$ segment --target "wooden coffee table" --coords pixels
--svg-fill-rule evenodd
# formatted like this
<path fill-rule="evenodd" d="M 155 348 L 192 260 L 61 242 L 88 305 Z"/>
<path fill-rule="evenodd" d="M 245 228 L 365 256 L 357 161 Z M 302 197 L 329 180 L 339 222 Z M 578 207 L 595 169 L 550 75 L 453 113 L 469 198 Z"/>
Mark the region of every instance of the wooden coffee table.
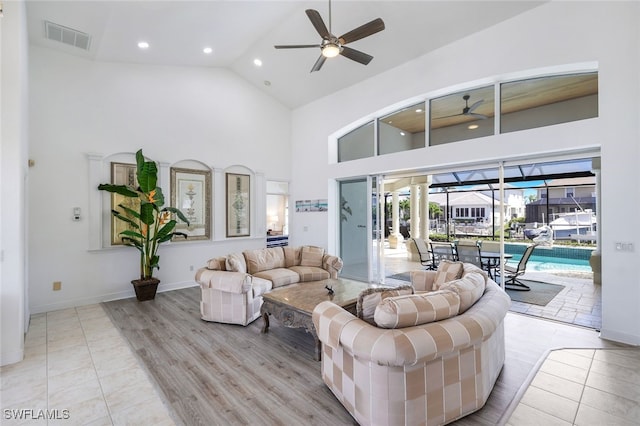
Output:
<path fill-rule="evenodd" d="M 292 284 L 263 294 L 263 303 L 261 307 L 261 314 L 264 321 L 263 333 L 268 332 L 270 315 L 277 319 L 279 323 L 290 328 L 303 328 L 314 337 L 315 344 L 315 359 L 320 361 L 321 345 L 312 321 L 312 313 L 315 307 L 323 301 L 331 301 L 352 313 L 356 314 L 356 301 L 361 291 L 371 287 L 369 284 L 342 278 Z M 330 295 L 327 286 L 332 288 L 334 293 Z"/>

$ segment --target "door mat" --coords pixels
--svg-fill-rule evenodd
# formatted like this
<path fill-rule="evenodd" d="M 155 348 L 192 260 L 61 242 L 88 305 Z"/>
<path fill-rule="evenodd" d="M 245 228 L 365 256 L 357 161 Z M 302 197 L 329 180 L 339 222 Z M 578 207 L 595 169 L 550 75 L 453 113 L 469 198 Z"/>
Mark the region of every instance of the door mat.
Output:
<path fill-rule="evenodd" d="M 531 291 L 519 291 L 506 289 L 507 294 L 510 296 L 511 300 L 541 306 L 546 306 L 559 292 L 563 290 L 565 286 L 561 285 L 540 282 L 520 279 L 520 281 L 530 287 Z"/>

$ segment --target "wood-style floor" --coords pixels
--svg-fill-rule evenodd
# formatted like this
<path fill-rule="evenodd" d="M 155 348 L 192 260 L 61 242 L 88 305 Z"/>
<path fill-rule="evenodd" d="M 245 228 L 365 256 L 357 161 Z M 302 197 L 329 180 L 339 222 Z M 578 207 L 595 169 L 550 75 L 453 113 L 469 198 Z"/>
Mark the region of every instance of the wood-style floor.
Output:
<path fill-rule="evenodd" d="M 284 425 L 299 424 L 322 425 L 351 425 L 355 422 L 324 384 L 320 374 L 320 363 L 313 360 L 314 349 L 313 340 L 305 331 L 281 327 L 276 320 L 271 321 L 269 333 L 261 334 L 262 318 L 246 327 L 201 321 L 199 314 L 200 288 L 194 287 L 157 294 L 154 301 L 140 302 L 130 298 L 102 304 L 114 323 L 121 331 L 163 394 L 166 403 L 174 412 L 176 419 L 186 425 Z M 507 347 L 506 362 L 491 395 L 483 409 L 454 423 L 461 425 L 498 425 L 518 391 L 536 364 L 550 348 L 591 348 L 617 346 L 600 338 L 595 330 L 509 313 L 505 321 Z"/>

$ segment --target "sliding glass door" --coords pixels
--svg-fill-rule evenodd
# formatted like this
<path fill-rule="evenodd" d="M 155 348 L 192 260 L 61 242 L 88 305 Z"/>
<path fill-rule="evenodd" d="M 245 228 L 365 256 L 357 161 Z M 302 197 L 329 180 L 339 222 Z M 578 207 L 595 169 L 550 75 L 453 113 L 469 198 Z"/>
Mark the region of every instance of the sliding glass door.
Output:
<path fill-rule="evenodd" d="M 367 233 L 367 225 L 369 213 L 368 189 L 367 179 L 361 179 L 339 182 L 340 208 L 340 254 L 344 263 L 341 276 L 348 278 L 369 282 L 369 241 Z"/>
<path fill-rule="evenodd" d="M 378 179 L 374 177 L 369 177 L 339 182 L 340 212 L 340 254 L 343 260 L 344 266 L 340 276 L 366 282 L 377 282 L 380 276 L 380 267 L 378 247 L 381 247 L 383 235 L 379 229 L 379 218 L 380 210 L 377 205 L 379 200 L 377 185 Z"/>

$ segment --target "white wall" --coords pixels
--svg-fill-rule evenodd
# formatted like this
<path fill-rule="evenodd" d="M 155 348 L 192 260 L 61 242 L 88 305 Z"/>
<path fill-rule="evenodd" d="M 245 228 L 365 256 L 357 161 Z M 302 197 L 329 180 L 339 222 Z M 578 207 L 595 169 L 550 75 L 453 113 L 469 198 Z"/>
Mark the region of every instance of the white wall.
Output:
<path fill-rule="evenodd" d="M 24 193 L 27 163 L 26 155 L 28 134 L 27 123 L 28 94 L 27 69 L 28 64 L 27 49 L 26 16 L 24 2 L 4 2 L 4 17 L 0 19 L 0 162 L 2 191 L 0 198 L 0 324 L 0 366 L 23 360 L 24 334 L 28 325 L 27 319 L 25 266 L 26 262 L 24 238 L 26 230 L 25 214 L 26 210 Z"/>
<path fill-rule="evenodd" d="M 86 153 L 94 153 L 107 157 L 120 153 L 133 153 L 141 148 L 146 156 L 156 161 L 170 165 L 183 160 L 196 160 L 211 167 L 220 178 L 214 181 L 214 240 L 164 244 L 159 250 L 161 269 L 154 274 L 161 280 L 160 291 L 194 284 L 194 271 L 212 257 L 253 247 L 264 247 L 266 235 L 265 179 L 289 181 L 290 177 L 290 110 L 228 71 L 217 69 L 150 66 L 116 63 L 97 63 L 32 45 L 30 52 L 30 156 L 36 163 L 29 171 L 29 187 L 31 208 L 29 249 L 30 303 L 33 313 L 134 295 L 130 280 L 138 277 L 138 251 L 129 247 L 88 250 L 95 236 L 89 219 L 95 216 L 90 200 L 98 193 L 97 188 L 89 184 L 89 162 Z M 224 232 L 224 188 L 221 170 L 241 166 L 260 175 L 252 214 L 255 220 L 251 238 L 225 239 Z M 82 221 L 72 222 L 72 207 L 81 207 L 83 214 Z M 52 291 L 52 281 L 62 281 L 62 291 Z M 110 180 L 107 172 L 103 174 L 104 182 Z"/>
<path fill-rule="evenodd" d="M 628 181 L 637 179 L 640 96 L 639 80 L 640 70 L 639 51 L 640 5 L 634 2 L 551 2 L 375 77 L 297 109 L 293 113 L 292 136 L 293 140 L 292 199 L 322 198 L 329 196 L 330 211 L 328 216 L 307 216 L 292 214 L 291 244 L 311 243 L 333 247 L 334 231 L 330 225 L 336 208 L 333 179 L 402 170 L 415 170 L 506 159 L 531 158 L 547 153 L 592 153 L 600 149 L 602 160 L 602 219 L 603 337 L 640 345 L 640 285 L 635 266 L 640 260 L 640 252 L 615 252 L 615 241 L 633 242 L 639 248 L 638 229 L 629 226 L 628 213 L 638 211 L 640 204 L 640 189 Z M 559 71 L 564 64 L 597 63 L 599 71 L 599 118 L 489 137 L 331 165 L 329 137 L 372 117 L 378 112 L 407 99 L 416 102 L 416 96 L 463 90 L 466 83 L 474 87 L 497 79 L 513 77 L 526 70 L 542 68 Z M 619 188 L 630 188 L 623 197 L 618 196 Z"/>

